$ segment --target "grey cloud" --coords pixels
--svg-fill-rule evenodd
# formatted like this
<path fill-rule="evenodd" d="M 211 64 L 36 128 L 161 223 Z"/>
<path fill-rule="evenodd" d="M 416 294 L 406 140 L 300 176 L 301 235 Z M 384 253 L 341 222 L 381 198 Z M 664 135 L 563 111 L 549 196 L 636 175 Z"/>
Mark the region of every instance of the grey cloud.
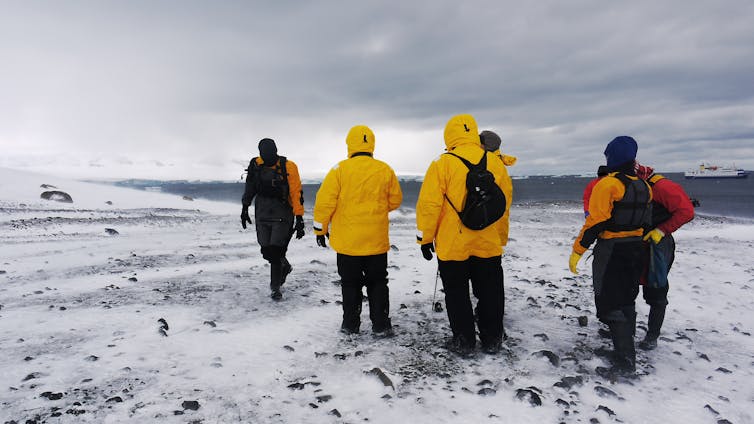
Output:
<path fill-rule="evenodd" d="M 607 3 L 594 0 L 574 2 L 413 2 L 394 6 L 379 2 L 180 2 L 83 2 L 11 3 L 0 19 L 0 54 L 10 59 L 0 74 L 0 112 L 7 118 L 0 122 L 0 146 L 22 151 L 21 142 L 49 149 L 74 149 L 97 152 L 115 150 L 125 155 L 163 156 L 194 154 L 213 164 L 254 153 L 255 141 L 267 135 L 295 147 L 303 171 L 326 169 L 344 155 L 343 138 L 350 125 L 363 122 L 377 131 L 379 153 L 398 170 L 424 172 L 427 163 L 442 150 L 442 127 L 453 113 L 474 113 L 481 128 L 496 129 L 503 137 L 505 149 L 521 158 L 512 173 L 549 173 L 591 171 L 601 159 L 603 146 L 616 135 L 629 134 L 640 140 L 640 156 L 657 157 L 679 169 L 693 166 L 700 158 L 754 157 L 754 86 L 751 82 L 754 71 L 754 3 L 738 0 L 723 3 L 655 2 Z M 380 137 L 388 128 L 392 136 L 403 130 L 415 144 Z M 754 158 L 741 163 L 754 169 Z"/>

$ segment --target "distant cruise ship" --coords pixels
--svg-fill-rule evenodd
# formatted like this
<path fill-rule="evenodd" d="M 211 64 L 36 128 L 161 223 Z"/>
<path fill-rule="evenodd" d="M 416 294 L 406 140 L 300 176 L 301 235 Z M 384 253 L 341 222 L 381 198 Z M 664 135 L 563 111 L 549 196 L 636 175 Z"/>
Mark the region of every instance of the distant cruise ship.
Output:
<path fill-rule="evenodd" d="M 724 167 L 702 163 L 697 170 L 688 171 L 684 173 L 685 179 L 708 178 L 745 178 L 748 176 L 748 172 L 737 168 L 735 166 L 731 167 Z"/>

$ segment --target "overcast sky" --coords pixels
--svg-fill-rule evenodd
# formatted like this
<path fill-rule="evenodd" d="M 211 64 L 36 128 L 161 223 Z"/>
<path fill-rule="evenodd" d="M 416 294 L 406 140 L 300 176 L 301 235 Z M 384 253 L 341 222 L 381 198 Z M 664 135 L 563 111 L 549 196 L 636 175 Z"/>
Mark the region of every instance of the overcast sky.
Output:
<path fill-rule="evenodd" d="M 754 1 L 690 1 L 686 0 L 611 2 L 602 0 L 564 1 L 320 1 L 314 2 L 252 1 L 0 1 L 0 166 L 32 169 L 90 178 L 144 177 L 234 180 L 257 150 L 257 142 L 266 136 L 276 140 L 280 153 L 295 161 L 304 177 L 318 177 L 346 155 L 345 137 L 351 125 L 368 124 L 376 132 L 376 157 L 389 163 L 399 174 L 423 174 L 431 160 L 444 150 L 443 125 L 456 113 L 475 115 L 480 129 L 491 129 L 502 135 L 504 151 L 520 158 L 510 172 L 515 175 L 592 172 L 604 159 L 603 148 L 616 135 L 632 135 L 639 143 L 639 160 L 665 171 L 685 171 L 702 160 L 754 169 Z"/>

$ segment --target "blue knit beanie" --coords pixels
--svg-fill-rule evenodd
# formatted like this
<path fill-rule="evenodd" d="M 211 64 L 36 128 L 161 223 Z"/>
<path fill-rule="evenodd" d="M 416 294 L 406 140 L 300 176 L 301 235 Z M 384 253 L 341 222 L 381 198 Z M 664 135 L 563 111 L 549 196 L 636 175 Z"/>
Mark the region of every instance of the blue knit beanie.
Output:
<path fill-rule="evenodd" d="M 607 146 L 604 152 L 607 160 L 607 166 L 610 170 L 614 170 L 627 163 L 635 160 L 638 148 L 636 141 L 632 137 L 626 136 L 618 136 L 611 141 Z"/>

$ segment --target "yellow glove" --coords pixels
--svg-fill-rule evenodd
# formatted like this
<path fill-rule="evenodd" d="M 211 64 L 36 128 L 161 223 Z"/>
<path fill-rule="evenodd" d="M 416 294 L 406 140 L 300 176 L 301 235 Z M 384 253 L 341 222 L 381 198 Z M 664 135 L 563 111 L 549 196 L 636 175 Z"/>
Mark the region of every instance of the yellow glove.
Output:
<path fill-rule="evenodd" d="M 664 236 L 665 235 L 663 231 L 657 228 L 655 228 L 646 234 L 643 238 L 644 241 L 648 241 L 650 239 L 656 244 L 657 244 L 661 241 Z"/>
<path fill-rule="evenodd" d="M 575 252 L 572 252 L 569 259 L 569 267 L 570 271 L 574 274 L 578 274 L 577 267 L 577 265 L 582 255 Z"/>

